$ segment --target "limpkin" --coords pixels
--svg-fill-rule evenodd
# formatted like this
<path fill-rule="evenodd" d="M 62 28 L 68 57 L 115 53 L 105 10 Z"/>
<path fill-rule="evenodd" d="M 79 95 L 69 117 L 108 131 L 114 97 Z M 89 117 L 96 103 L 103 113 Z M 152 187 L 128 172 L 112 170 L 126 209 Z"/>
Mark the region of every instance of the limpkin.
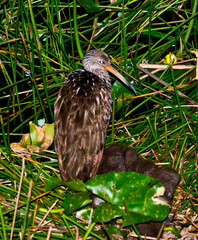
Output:
<path fill-rule="evenodd" d="M 70 73 L 67 79 L 62 86 L 60 90 L 54 106 L 55 132 L 55 148 L 58 155 L 59 167 L 61 178 L 66 181 L 78 179 L 85 181 L 96 175 L 102 157 L 106 136 L 108 126 L 111 115 L 111 82 L 108 71 L 117 76 L 124 85 L 133 92 L 135 93 L 135 90 L 131 84 L 118 72 L 110 65 L 110 60 L 107 54 L 98 50 L 91 50 L 85 54 L 83 61 L 83 69 L 77 70 Z"/>

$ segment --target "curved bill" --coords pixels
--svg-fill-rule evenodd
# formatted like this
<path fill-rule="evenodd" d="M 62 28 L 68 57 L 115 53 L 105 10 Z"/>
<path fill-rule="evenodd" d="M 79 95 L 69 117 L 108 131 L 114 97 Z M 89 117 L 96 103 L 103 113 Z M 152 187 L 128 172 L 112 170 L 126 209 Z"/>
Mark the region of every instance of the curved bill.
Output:
<path fill-rule="evenodd" d="M 119 72 L 112 67 L 108 65 L 107 64 L 104 68 L 108 71 L 115 75 L 126 88 L 136 95 L 136 91 L 134 87 L 122 76 Z"/>

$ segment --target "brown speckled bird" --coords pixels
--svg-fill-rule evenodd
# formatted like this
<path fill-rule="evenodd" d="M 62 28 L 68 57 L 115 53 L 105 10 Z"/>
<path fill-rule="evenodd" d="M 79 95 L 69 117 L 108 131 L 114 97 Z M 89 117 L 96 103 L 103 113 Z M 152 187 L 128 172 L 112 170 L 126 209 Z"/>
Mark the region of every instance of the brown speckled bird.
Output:
<path fill-rule="evenodd" d="M 110 61 L 108 56 L 104 52 L 97 50 L 90 50 L 85 56 L 83 60 L 83 69 L 71 72 L 61 88 L 54 106 L 55 130 L 55 148 L 58 155 L 59 166 L 61 178 L 65 181 L 79 179 L 85 181 L 96 175 L 99 165 L 101 161 L 105 142 L 107 129 L 111 115 L 111 82 L 108 71 L 117 76 L 124 85 L 133 92 L 135 92 L 135 90 L 131 84 L 118 72 L 114 68 L 110 66 Z"/>

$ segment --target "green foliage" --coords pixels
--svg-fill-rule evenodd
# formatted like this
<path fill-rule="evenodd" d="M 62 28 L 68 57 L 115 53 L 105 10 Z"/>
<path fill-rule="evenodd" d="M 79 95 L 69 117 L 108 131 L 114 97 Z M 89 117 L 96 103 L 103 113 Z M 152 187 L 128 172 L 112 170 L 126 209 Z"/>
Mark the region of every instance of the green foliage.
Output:
<path fill-rule="evenodd" d="M 67 182 L 59 180 L 54 181 L 52 178 L 46 186 L 46 192 L 62 185 L 67 186 L 69 191 L 79 191 L 76 193 L 66 193 L 65 198 L 62 205 L 67 215 L 71 214 L 87 205 L 91 203 L 90 196 L 91 193 L 105 201 L 98 205 L 94 210 L 92 220 L 94 222 L 108 222 L 117 217 L 124 217 L 124 226 L 134 224 L 151 221 L 151 220 L 160 221 L 164 220 L 167 216 L 170 207 L 164 200 L 160 200 L 164 193 L 164 186 L 155 179 L 145 175 L 133 172 L 124 173 L 124 172 L 117 173 L 113 172 L 107 174 L 99 175 L 89 180 L 84 184 L 81 180 Z M 84 210 L 86 211 L 90 209 Z"/>
<path fill-rule="evenodd" d="M 38 133 L 37 129 L 36 129 L 34 124 L 30 122 L 29 124 L 30 128 L 30 134 L 31 144 L 34 145 L 41 145 L 42 142 L 40 141 L 38 141 Z"/>
<path fill-rule="evenodd" d="M 93 13 L 99 11 L 100 8 L 99 5 L 94 2 L 95 1 L 89 0 L 78 0 L 78 1 L 83 8 L 85 8 L 85 10 L 89 13 Z"/>
<path fill-rule="evenodd" d="M 54 124 L 51 124 L 44 129 L 44 133 L 46 133 L 50 138 L 54 140 Z"/>
<path fill-rule="evenodd" d="M 30 136 L 30 141 L 31 145 L 36 145 L 41 146 L 42 144 L 45 139 L 44 134 L 47 134 L 51 140 L 52 142 L 54 139 L 54 123 L 47 125 L 46 127 L 44 124 L 42 128 L 41 128 L 37 126 L 31 122 L 29 122 Z M 28 144 L 27 142 L 26 144 Z"/>
<path fill-rule="evenodd" d="M 111 220 L 119 216 L 124 216 L 124 226 L 131 225 L 131 221 L 130 217 L 133 216 L 132 220 L 135 224 L 152 220 L 160 221 L 164 220 L 167 215 L 169 210 L 169 206 L 163 201 L 159 201 L 158 197 L 163 195 L 164 191 L 164 187 L 157 180 L 150 177 L 146 175 L 140 174 L 134 172 L 124 173 L 123 172 L 119 173 L 112 172 L 104 175 L 99 175 L 93 178 L 86 183 L 87 188 L 93 193 L 97 196 L 105 200 L 108 203 L 103 203 L 96 208 L 93 215 L 93 221 L 98 222 L 106 222 Z"/>
<path fill-rule="evenodd" d="M 90 198 L 89 197 L 90 193 L 86 192 L 79 192 L 81 193 L 71 194 L 66 196 L 64 201 L 63 202 L 63 208 L 65 209 L 65 213 L 68 215 L 72 213 L 86 205 L 90 203 L 92 201 L 88 199 Z"/>
<path fill-rule="evenodd" d="M 52 189 L 57 187 L 58 186 L 64 185 L 65 186 L 69 188 L 70 190 L 75 191 L 80 191 L 85 192 L 87 191 L 86 188 L 85 184 L 80 180 L 72 181 L 63 181 L 59 179 L 57 180 L 52 179 L 50 180 L 49 180 L 46 187 L 46 191 L 52 190 Z"/>
<path fill-rule="evenodd" d="M 52 143 L 54 139 L 54 123 L 45 125 L 45 123 L 42 127 L 38 126 L 31 122 L 29 122 L 29 131 L 30 133 L 23 134 L 22 138 L 21 139 L 18 143 L 14 142 L 10 144 L 10 146 L 14 152 L 24 151 L 37 152 L 42 152 L 43 150 L 47 150 Z"/>

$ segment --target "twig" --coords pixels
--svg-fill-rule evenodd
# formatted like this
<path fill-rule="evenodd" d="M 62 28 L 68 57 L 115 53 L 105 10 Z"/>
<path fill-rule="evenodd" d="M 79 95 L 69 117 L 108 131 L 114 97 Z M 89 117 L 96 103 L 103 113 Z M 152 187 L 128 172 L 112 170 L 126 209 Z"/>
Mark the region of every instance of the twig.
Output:
<path fill-rule="evenodd" d="M 168 84 L 164 81 L 151 73 L 147 70 L 143 68 L 139 65 L 137 67 L 138 69 L 154 79 L 155 80 L 162 84 L 162 85 L 167 86 Z M 184 98 L 185 98 L 190 102 L 193 104 L 197 105 L 198 103 L 197 103 L 193 100 L 189 98 L 189 97 L 178 90 L 177 93 L 178 91 L 178 95 L 179 95 Z M 172 86 L 170 86 L 166 89 L 172 88 Z"/>
<path fill-rule="evenodd" d="M 51 233 L 52 231 L 52 227 L 50 225 L 48 233 L 46 240 L 50 240 Z"/>
<path fill-rule="evenodd" d="M 192 53 L 194 53 L 196 57 L 196 80 L 198 80 L 198 50 L 194 51 L 193 49 L 191 52 Z"/>
<path fill-rule="evenodd" d="M 32 190 L 33 182 L 32 178 L 30 181 L 28 195 L 27 202 L 26 215 L 25 213 L 24 224 L 22 230 L 22 235 L 21 239 L 23 240 L 25 238 L 25 234 L 27 226 L 28 219 L 28 215 L 30 203 Z"/>
<path fill-rule="evenodd" d="M 12 240 L 13 236 L 14 229 L 16 218 L 17 210 L 20 196 L 22 185 L 23 178 L 24 174 L 25 164 L 25 160 L 23 157 L 22 162 L 22 168 L 20 180 L 18 192 L 16 202 L 14 213 L 14 215 L 13 219 L 11 232 L 10 236 L 10 240 Z"/>
<path fill-rule="evenodd" d="M 48 210 L 47 212 L 39 224 L 38 227 L 40 227 L 46 218 L 49 214 L 50 212 L 54 207 L 57 203 L 58 201 L 58 199 L 57 199 Z"/>
<path fill-rule="evenodd" d="M 113 63 L 111 63 L 115 66 L 121 71 L 135 81 L 139 83 L 142 83 L 140 84 L 148 89 L 152 90 L 153 92 L 157 92 L 156 90 L 147 85 L 142 82 L 141 82 L 134 77 L 129 74 L 125 71 L 117 66 L 117 65 Z M 169 96 L 163 93 L 158 91 L 159 95 L 160 94 L 168 98 L 171 98 Z"/>
<path fill-rule="evenodd" d="M 143 67 L 141 68 L 152 69 L 159 69 L 163 70 L 167 68 L 168 66 L 169 68 L 169 65 L 163 64 L 164 65 L 158 64 L 140 64 L 137 66 Z M 191 69 L 196 66 L 192 65 L 174 65 L 176 64 L 172 65 L 172 69 L 182 70 L 186 70 Z"/>

